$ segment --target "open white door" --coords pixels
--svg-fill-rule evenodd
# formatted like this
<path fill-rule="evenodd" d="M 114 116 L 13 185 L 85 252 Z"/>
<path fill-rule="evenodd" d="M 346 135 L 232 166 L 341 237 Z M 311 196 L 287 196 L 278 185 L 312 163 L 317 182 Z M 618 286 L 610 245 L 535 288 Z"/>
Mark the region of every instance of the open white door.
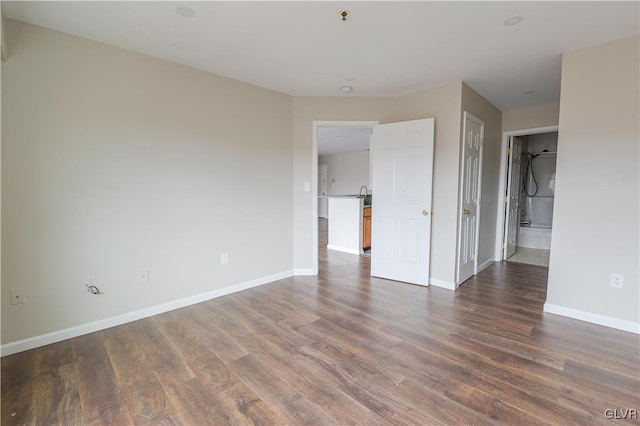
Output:
<path fill-rule="evenodd" d="M 508 174 L 506 204 L 505 231 L 505 238 L 503 246 L 503 258 L 507 259 L 515 253 L 516 247 L 520 216 L 519 201 L 521 170 L 522 141 L 515 137 L 511 137 L 509 141 L 508 160 Z"/>
<path fill-rule="evenodd" d="M 483 136 L 484 130 L 484 123 L 465 111 L 464 118 L 460 200 L 457 271 L 457 284 L 462 283 L 477 272 L 478 244 L 480 205 Z"/>
<path fill-rule="evenodd" d="M 434 130 L 434 118 L 379 125 L 374 127 L 371 150 L 372 160 L 372 186 L 375 190 L 372 208 L 372 248 L 371 275 L 421 285 L 428 285 L 429 276 L 433 164 Z"/>

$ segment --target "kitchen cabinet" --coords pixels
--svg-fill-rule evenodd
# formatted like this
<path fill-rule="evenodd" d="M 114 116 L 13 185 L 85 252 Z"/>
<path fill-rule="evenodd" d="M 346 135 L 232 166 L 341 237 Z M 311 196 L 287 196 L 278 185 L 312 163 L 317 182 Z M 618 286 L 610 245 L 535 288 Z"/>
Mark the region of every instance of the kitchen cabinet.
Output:
<path fill-rule="evenodd" d="M 365 207 L 363 210 L 363 248 L 368 250 L 371 246 L 371 207 Z"/>

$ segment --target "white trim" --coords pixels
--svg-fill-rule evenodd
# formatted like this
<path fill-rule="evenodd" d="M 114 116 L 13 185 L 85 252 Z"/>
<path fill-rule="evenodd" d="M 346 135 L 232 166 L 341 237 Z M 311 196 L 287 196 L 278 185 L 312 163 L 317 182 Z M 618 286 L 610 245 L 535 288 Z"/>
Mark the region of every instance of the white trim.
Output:
<path fill-rule="evenodd" d="M 326 249 L 329 249 L 343 252 L 356 255 L 360 255 L 361 254 L 359 251 L 344 247 L 330 244 L 328 244 Z"/>
<path fill-rule="evenodd" d="M 317 204 L 318 192 L 318 143 L 317 138 L 318 128 L 323 126 L 342 127 L 359 127 L 372 128 L 377 125 L 379 125 L 379 121 L 337 121 L 313 120 L 312 125 L 312 153 L 311 160 L 312 164 L 311 171 L 311 189 L 312 203 L 311 210 L 312 225 L 312 263 L 313 275 L 317 275 L 319 262 L 318 257 L 318 231 L 317 227 L 318 219 L 318 208 Z"/>
<path fill-rule="evenodd" d="M 318 274 L 316 273 L 315 273 L 313 269 L 294 269 L 293 271 L 293 275 L 296 276 L 314 276 Z"/>
<path fill-rule="evenodd" d="M 495 262 L 494 261 L 493 259 L 489 259 L 487 260 L 478 266 L 478 268 L 477 273 L 481 272 Z"/>
<path fill-rule="evenodd" d="M 262 285 L 293 276 L 293 271 L 285 271 L 280 273 L 274 274 L 216 290 L 158 305 L 73 327 L 5 344 L 0 347 L 1 356 L 5 356 L 65 340 L 127 323 L 202 302 Z"/>
<path fill-rule="evenodd" d="M 597 314 L 553 304 L 545 303 L 543 311 L 549 313 L 571 318 L 612 328 L 638 334 L 640 334 L 640 323 Z"/>
<path fill-rule="evenodd" d="M 503 133 L 500 153 L 500 167 L 498 189 L 498 202 L 496 223 L 495 260 L 500 262 L 504 257 L 503 250 L 505 218 L 505 201 L 507 182 L 507 171 L 508 163 L 507 159 L 508 153 L 509 138 L 519 136 L 555 132 L 559 132 L 559 125 L 549 126 L 535 128 L 507 131 Z"/>
<path fill-rule="evenodd" d="M 450 290 L 456 290 L 458 286 L 455 283 L 447 281 L 437 279 L 433 278 L 429 278 L 429 284 L 438 287 Z"/>

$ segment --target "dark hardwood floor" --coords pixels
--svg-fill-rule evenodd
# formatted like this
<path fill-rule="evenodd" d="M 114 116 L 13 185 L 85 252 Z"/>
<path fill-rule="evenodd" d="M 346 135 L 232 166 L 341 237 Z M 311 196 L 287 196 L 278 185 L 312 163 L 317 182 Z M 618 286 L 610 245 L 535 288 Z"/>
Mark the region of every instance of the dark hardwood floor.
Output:
<path fill-rule="evenodd" d="M 3 358 L 2 363 L 2 424 L 115 424 L 184 424 L 188 425 L 261 424 L 510 424 L 608 424 L 607 415 L 621 417 L 624 409 L 640 409 L 639 344 L 637 335 L 543 313 L 547 268 L 507 262 L 494 264 L 454 292 L 434 287 L 421 287 L 369 277 L 370 258 L 320 250 L 320 275 L 316 277 L 294 277 L 171 312 Z M 321 238 L 326 243 L 326 228 L 321 221 Z M 639 424 L 637 419 L 613 421 Z"/>

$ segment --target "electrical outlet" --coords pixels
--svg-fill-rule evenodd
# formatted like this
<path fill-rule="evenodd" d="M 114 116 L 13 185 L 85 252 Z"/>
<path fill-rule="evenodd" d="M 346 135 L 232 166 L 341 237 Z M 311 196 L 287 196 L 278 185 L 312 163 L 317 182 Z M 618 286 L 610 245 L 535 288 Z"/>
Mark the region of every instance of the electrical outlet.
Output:
<path fill-rule="evenodd" d="M 13 305 L 21 304 L 25 303 L 24 295 L 24 291 L 21 287 L 16 289 L 10 289 L 11 303 Z"/>
<path fill-rule="evenodd" d="M 304 192 L 309 192 L 310 190 L 310 182 L 304 182 Z"/>
<path fill-rule="evenodd" d="M 623 288 L 623 284 L 624 276 L 623 274 L 616 273 L 612 273 L 611 276 L 610 282 L 610 286 L 614 288 Z"/>
<path fill-rule="evenodd" d="M 225 265 L 229 263 L 229 253 L 227 252 L 222 252 L 221 255 L 220 260 L 222 265 Z"/>
<path fill-rule="evenodd" d="M 147 269 L 143 269 L 138 272 L 138 278 L 139 282 L 148 282 L 149 280 L 149 270 Z"/>

